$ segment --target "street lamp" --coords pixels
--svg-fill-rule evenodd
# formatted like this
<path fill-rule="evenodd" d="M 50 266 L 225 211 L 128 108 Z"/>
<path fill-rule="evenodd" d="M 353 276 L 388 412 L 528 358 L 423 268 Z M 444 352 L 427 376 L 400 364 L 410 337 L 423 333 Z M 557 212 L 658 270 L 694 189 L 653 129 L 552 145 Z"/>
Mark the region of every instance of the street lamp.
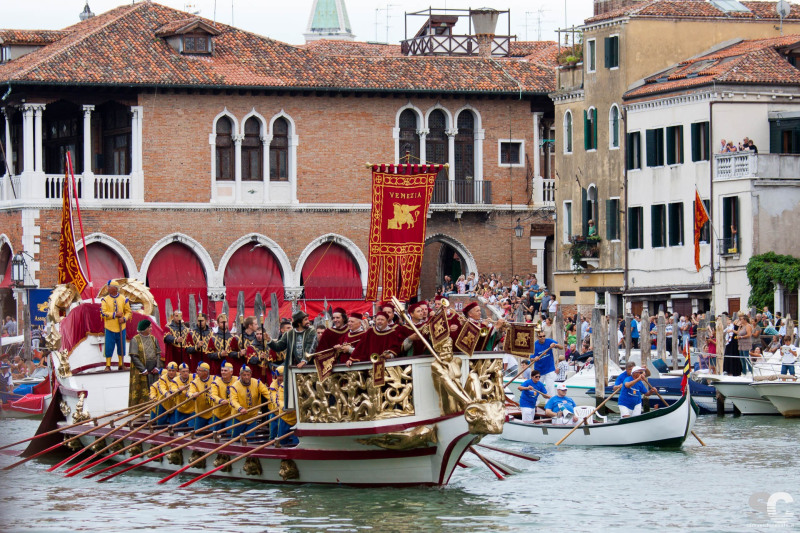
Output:
<path fill-rule="evenodd" d="M 17 287 L 20 287 L 24 285 L 27 266 L 24 258 L 21 253 L 16 253 L 12 259 L 12 280 Z"/>
<path fill-rule="evenodd" d="M 517 220 L 517 224 L 514 229 L 515 236 L 518 238 L 522 238 L 523 234 L 523 228 L 520 223 L 520 219 L 518 218 Z"/>

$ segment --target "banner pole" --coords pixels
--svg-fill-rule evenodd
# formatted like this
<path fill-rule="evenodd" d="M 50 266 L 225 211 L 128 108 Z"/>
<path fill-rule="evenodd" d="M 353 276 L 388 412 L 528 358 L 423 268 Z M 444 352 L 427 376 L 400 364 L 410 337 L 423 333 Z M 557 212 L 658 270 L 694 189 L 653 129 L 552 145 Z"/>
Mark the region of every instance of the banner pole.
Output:
<path fill-rule="evenodd" d="M 68 150 L 66 154 L 68 168 L 71 179 L 73 195 L 75 199 L 79 223 L 87 272 L 89 278 L 88 281 L 92 298 L 92 303 L 95 303 L 95 293 L 91 274 L 87 248 L 86 244 L 78 196 L 70 152 Z"/>

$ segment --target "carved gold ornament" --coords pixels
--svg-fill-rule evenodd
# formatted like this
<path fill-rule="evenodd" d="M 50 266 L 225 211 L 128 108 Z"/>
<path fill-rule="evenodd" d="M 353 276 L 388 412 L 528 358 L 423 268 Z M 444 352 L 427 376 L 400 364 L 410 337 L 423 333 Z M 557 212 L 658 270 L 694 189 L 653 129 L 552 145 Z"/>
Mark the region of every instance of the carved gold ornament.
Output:
<path fill-rule="evenodd" d="M 90 447 L 90 451 L 94 453 L 96 453 L 103 449 L 106 445 L 105 438 L 103 437 L 98 437 Z"/>
<path fill-rule="evenodd" d="M 72 376 L 70 366 L 68 360 L 69 354 L 65 351 L 59 351 L 55 352 L 55 354 L 59 361 L 58 377 L 64 379 L 68 378 Z"/>
<path fill-rule="evenodd" d="M 299 470 L 296 464 L 293 460 L 289 459 L 283 459 L 280 464 L 279 474 L 284 481 L 291 479 L 299 479 Z"/>
<path fill-rule="evenodd" d="M 59 408 L 65 418 L 67 418 L 71 412 L 71 409 L 65 400 L 62 400 L 59 405 Z"/>
<path fill-rule="evenodd" d="M 248 475 L 254 476 L 258 476 L 262 475 L 262 469 L 261 464 L 259 459 L 254 457 L 248 457 L 245 462 L 243 467 L 243 471 Z"/>
<path fill-rule="evenodd" d="M 385 367 L 383 386 L 373 386 L 372 369 L 354 370 L 333 374 L 323 382 L 319 381 L 317 373 L 306 373 L 296 374 L 299 422 L 319 423 L 369 421 L 414 415 L 412 372 L 412 365 Z"/>
<path fill-rule="evenodd" d="M 216 458 L 213 463 L 213 466 L 216 468 L 222 465 L 227 463 L 231 460 L 231 456 L 224 454 L 218 454 Z M 228 465 L 221 469 L 222 472 L 232 472 L 232 465 Z"/>
<path fill-rule="evenodd" d="M 176 450 L 167 454 L 166 456 L 169 463 L 175 465 L 183 465 L 183 454 L 181 450 Z"/>
<path fill-rule="evenodd" d="M 137 444 L 129 449 L 127 452 L 130 456 L 135 456 L 140 454 L 143 452 L 143 448 L 142 444 Z"/>
<path fill-rule="evenodd" d="M 201 450 L 196 450 L 192 452 L 192 453 L 189 459 L 189 463 L 192 463 L 197 460 L 205 454 Z M 204 469 L 206 465 L 205 458 L 203 460 L 194 465 L 192 468 Z"/>
<path fill-rule="evenodd" d="M 78 400 L 76 404 L 75 411 L 72 416 L 73 423 L 76 424 L 82 422 L 91 418 L 89 412 L 83 410 L 86 394 L 82 392 L 79 395 Z"/>
<path fill-rule="evenodd" d="M 438 442 L 436 431 L 436 426 L 419 426 L 409 430 L 398 432 L 386 433 L 378 436 L 355 440 L 360 444 L 376 446 L 386 449 L 393 450 L 408 450 L 421 447 L 425 447 Z"/>

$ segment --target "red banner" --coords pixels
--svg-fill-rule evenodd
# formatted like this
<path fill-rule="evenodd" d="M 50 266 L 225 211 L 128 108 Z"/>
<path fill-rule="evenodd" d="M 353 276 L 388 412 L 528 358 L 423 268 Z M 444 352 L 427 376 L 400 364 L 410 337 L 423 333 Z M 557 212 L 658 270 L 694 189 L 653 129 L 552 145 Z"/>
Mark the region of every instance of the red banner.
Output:
<path fill-rule="evenodd" d="M 442 169 L 443 165 L 389 165 L 373 166 L 372 185 L 372 210 L 369 243 L 367 301 L 377 301 L 379 285 L 383 287 L 382 299 L 387 299 L 395 296 L 402 300 L 408 300 L 417 293 L 422 261 L 428 209 L 437 173 Z"/>
<path fill-rule="evenodd" d="M 62 219 L 60 237 L 58 268 L 58 284 L 64 284 L 73 283 L 79 294 L 83 292 L 88 283 L 81 269 L 76 252 L 71 214 L 71 200 L 69 182 L 69 175 L 67 174 L 64 180 L 62 210 Z"/>
<path fill-rule="evenodd" d="M 709 217 L 698 191 L 696 191 L 696 194 L 694 210 L 694 236 L 695 258 L 695 262 L 696 270 L 699 272 L 701 268 L 700 259 L 700 236 L 702 228 L 709 220 Z"/>

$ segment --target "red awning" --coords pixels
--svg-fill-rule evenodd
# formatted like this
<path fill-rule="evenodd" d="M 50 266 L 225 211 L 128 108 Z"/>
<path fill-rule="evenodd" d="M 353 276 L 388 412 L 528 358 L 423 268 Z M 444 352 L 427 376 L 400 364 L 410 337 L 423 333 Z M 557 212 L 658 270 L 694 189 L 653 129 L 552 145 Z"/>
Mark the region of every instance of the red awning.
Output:
<path fill-rule="evenodd" d="M 302 267 L 302 281 L 305 291 L 305 298 L 311 300 L 322 300 L 326 298 L 329 302 L 333 300 L 363 300 L 363 288 L 358 266 L 351 254 L 342 246 L 331 243 L 326 243 L 317 248 L 309 256 Z"/>
<path fill-rule="evenodd" d="M 82 298 L 86 299 L 90 299 L 97 294 L 104 284 L 109 280 L 128 276 L 123 262 L 116 252 L 106 245 L 99 243 L 91 243 L 87 245 L 86 251 L 89 257 L 89 265 L 94 286 L 94 295 L 88 286 L 82 293 Z M 89 272 L 86 267 L 83 250 L 77 252 L 80 265 L 83 272 L 88 278 Z"/>
<path fill-rule="evenodd" d="M 153 259 L 147 273 L 147 284 L 159 307 L 160 319 L 161 323 L 166 323 L 170 319 L 165 314 L 165 301 L 169 298 L 172 304 L 173 310 L 181 309 L 184 313 L 184 318 L 188 320 L 189 316 L 188 311 L 189 297 L 192 293 L 199 308 L 202 304 L 202 311 L 208 311 L 207 283 L 202 265 L 197 257 L 191 249 L 181 243 L 171 243 L 159 251 Z"/>
<path fill-rule="evenodd" d="M 283 303 L 284 297 L 284 284 L 280 266 L 274 255 L 267 249 L 263 247 L 253 248 L 253 244 L 247 244 L 236 251 L 231 257 L 225 269 L 224 282 L 226 289 L 226 299 L 231 310 L 236 308 L 239 291 L 244 291 L 246 309 L 250 309 L 254 307 L 256 293 L 261 292 L 264 303 L 270 309 L 271 294 L 275 292 L 279 305 Z"/>

